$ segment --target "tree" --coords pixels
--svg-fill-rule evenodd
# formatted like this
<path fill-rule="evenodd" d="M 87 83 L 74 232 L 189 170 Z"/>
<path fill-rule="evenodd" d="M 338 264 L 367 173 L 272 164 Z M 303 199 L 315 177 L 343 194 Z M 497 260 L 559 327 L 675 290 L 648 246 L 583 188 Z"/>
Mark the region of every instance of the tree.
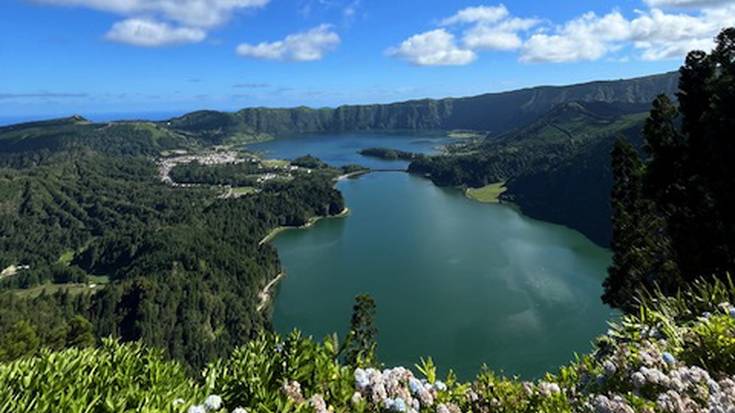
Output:
<path fill-rule="evenodd" d="M 355 298 L 355 304 L 353 307 L 353 313 L 351 321 L 351 328 L 346 340 L 344 348 L 344 352 L 345 362 L 353 366 L 360 367 L 374 365 L 376 361 L 375 358 L 377 330 L 374 323 L 376 308 L 374 300 L 368 295 L 360 295 Z"/>
<path fill-rule="evenodd" d="M 94 346 L 96 341 L 92 325 L 88 320 L 78 314 L 69 322 L 69 329 L 67 333 L 66 344 L 69 347 L 90 347 Z"/>
<path fill-rule="evenodd" d="M 8 361 L 34 354 L 39 350 L 40 344 L 40 340 L 33 325 L 24 320 L 17 322 L 7 331 L 2 336 L 2 340 L 0 340 L 0 361 Z"/>
<path fill-rule="evenodd" d="M 735 129 L 735 29 L 725 29 L 718 37 L 716 49 L 710 54 L 700 51 L 691 51 L 680 71 L 679 109 L 664 95 L 656 99 L 644 129 L 645 148 L 649 157 L 644 165 L 639 164 L 633 149 L 623 144 L 617 145 L 613 153 L 614 185 L 612 196 L 614 237 L 613 241 L 614 261 L 605 284 L 604 302 L 629 311 L 635 308 L 635 290 L 642 288 L 658 288 L 667 294 L 674 294 L 682 287 L 702 277 L 723 277 L 735 271 L 735 140 L 733 133 Z"/>
<path fill-rule="evenodd" d="M 628 307 L 630 295 L 641 281 L 644 264 L 641 259 L 640 252 L 641 241 L 640 224 L 640 210 L 643 166 L 634 147 L 623 139 L 619 139 L 615 144 L 612 152 L 613 186 L 611 196 L 613 228 L 611 247 L 614 253 L 612 266 L 608 270 L 608 277 L 604 283 L 603 302 L 615 307 L 622 308 Z"/>

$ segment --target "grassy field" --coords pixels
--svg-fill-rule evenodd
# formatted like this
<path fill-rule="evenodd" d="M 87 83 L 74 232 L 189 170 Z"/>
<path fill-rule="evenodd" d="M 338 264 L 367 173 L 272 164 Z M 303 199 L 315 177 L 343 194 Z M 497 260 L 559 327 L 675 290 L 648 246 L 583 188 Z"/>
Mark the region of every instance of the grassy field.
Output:
<path fill-rule="evenodd" d="M 89 284 L 58 284 L 48 283 L 27 289 L 20 289 L 14 290 L 15 294 L 21 297 L 36 297 L 44 293 L 49 295 L 61 291 L 65 290 L 72 294 L 79 294 L 83 292 L 94 292 L 98 291 L 110 282 L 108 276 L 89 276 Z"/>
<path fill-rule="evenodd" d="M 246 187 L 236 187 L 232 188 L 232 193 L 236 196 L 244 196 L 252 194 L 257 192 L 257 188 L 249 186 L 244 186 Z"/>
<path fill-rule="evenodd" d="M 285 168 L 289 166 L 290 162 L 286 160 L 282 160 L 271 159 L 267 160 L 262 160 L 262 165 L 267 168 Z"/>
<path fill-rule="evenodd" d="M 490 184 L 481 188 L 469 188 L 465 191 L 465 195 L 469 198 L 476 201 L 484 203 L 498 203 L 500 195 L 504 193 L 507 189 L 504 182 L 500 182 L 496 183 Z"/>
<path fill-rule="evenodd" d="M 65 252 L 59 257 L 58 262 L 60 264 L 66 265 L 68 266 L 72 262 L 73 258 L 74 260 L 75 252 L 70 250 Z"/>

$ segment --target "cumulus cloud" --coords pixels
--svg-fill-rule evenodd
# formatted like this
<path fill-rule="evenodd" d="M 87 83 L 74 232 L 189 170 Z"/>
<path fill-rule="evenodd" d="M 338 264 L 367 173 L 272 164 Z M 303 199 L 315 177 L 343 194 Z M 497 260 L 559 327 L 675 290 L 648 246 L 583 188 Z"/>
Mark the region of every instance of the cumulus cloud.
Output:
<path fill-rule="evenodd" d="M 698 15 L 680 14 L 669 14 L 659 9 L 652 9 L 648 11 L 639 11 L 636 18 L 629 20 L 625 18 L 618 12 L 613 12 L 603 16 L 588 13 L 557 28 L 552 33 L 538 33 L 531 36 L 524 44 L 520 60 L 526 62 L 570 62 L 584 60 L 595 60 L 627 46 L 640 50 L 640 58 L 647 60 L 657 60 L 683 57 L 688 51 L 696 49 L 707 50 L 713 46 L 713 38 L 724 27 L 735 25 L 735 7 L 703 9 Z"/>
<path fill-rule="evenodd" d="M 538 33 L 531 36 L 524 45 L 521 56 L 521 61 L 528 62 L 552 62 L 556 63 L 583 60 L 595 60 L 600 58 L 617 47 L 617 42 L 624 40 L 630 35 L 630 23 L 618 12 L 614 12 L 598 18 L 595 13 L 588 13 L 567 23 L 560 28 L 556 30 L 554 34 Z"/>
<path fill-rule="evenodd" d="M 508 16 L 510 11 L 502 4 L 496 6 L 488 6 L 470 7 L 460 10 L 456 14 L 441 21 L 441 25 L 448 26 L 457 24 L 480 23 L 494 23 Z"/>
<path fill-rule="evenodd" d="M 631 22 L 631 38 L 634 43 L 634 47 L 642 51 L 641 57 L 645 60 L 657 60 L 682 57 L 690 50 L 710 50 L 714 44 L 713 39 L 719 31 L 726 27 L 735 25 L 735 6 L 721 9 L 706 9 L 698 17 L 684 14 L 668 14 L 660 10 L 654 9 L 648 13 L 642 14 Z"/>
<path fill-rule="evenodd" d="M 389 55 L 402 58 L 414 64 L 425 66 L 438 65 L 466 65 L 476 60 L 478 50 L 490 50 L 507 51 L 519 49 L 524 43 L 520 33 L 526 31 L 539 24 L 540 20 L 533 18 L 518 18 L 512 16 L 506 6 L 501 4 L 496 6 L 483 6 L 463 8 L 452 16 L 442 19 L 439 23 L 442 28 L 415 35 L 406 40 L 398 46 L 389 50 Z M 451 31 L 461 31 L 461 44 L 457 43 L 455 34 Z"/>
<path fill-rule="evenodd" d="M 518 32 L 524 32 L 539 24 L 540 20 L 533 18 L 510 18 L 495 24 L 488 24 L 482 23 L 474 26 L 464 32 L 463 39 L 464 44 L 467 48 L 485 50 L 514 50 L 520 48 L 524 42 Z"/>
<path fill-rule="evenodd" d="M 476 59 L 476 55 L 472 50 L 464 49 L 458 47 L 455 40 L 455 36 L 444 29 L 437 29 L 431 31 L 415 35 L 402 42 L 400 46 L 388 50 L 388 54 L 391 56 L 402 58 L 416 65 L 423 66 L 452 65 L 465 65 L 471 63 Z"/>
<path fill-rule="evenodd" d="M 155 47 L 174 44 L 191 43 L 200 42 L 206 38 L 206 32 L 197 28 L 177 27 L 173 27 L 165 23 L 149 19 L 132 18 L 119 22 L 115 23 L 105 36 L 108 40 L 137 46 L 148 47 Z"/>
<path fill-rule="evenodd" d="M 653 8 L 672 7 L 699 8 L 718 7 L 724 5 L 731 4 L 735 4 L 735 0 L 645 0 L 646 4 Z"/>
<path fill-rule="evenodd" d="M 657 60 L 683 57 L 688 51 L 696 49 L 707 50 L 713 46 L 715 35 L 725 27 L 735 26 L 735 0 L 643 0 L 650 7 L 645 10 L 635 10 L 629 18 L 618 10 L 602 15 L 590 12 L 557 25 L 552 25 L 546 20 L 513 16 L 505 5 L 469 7 L 438 21 L 439 29 L 415 35 L 389 51 L 390 55 L 403 58 L 417 65 L 466 64 L 473 62 L 480 51 L 519 51 L 519 61 L 557 63 L 597 60 L 603 58 L 620 61 L 636 58 L 646 60 Z M 461 35 L 461 43 L 454 39 Z"/>
<path fill-rule="evenodd" d="M 227 20 L 232 14 L 238 10 L 265 6 L 270 0 L 33 0 L 39 3 L 56 5 L 85 7 L 118 14 L 131 15 L 152 15 L 170 20 L 186 26 L 206 28 L 218 25 Z"/>
<path fill-rule="evenodd" d="M 263 42 L 255 45 L 246 43 L 240 44 L 235 51 L 241 56 L 269 60 L 296 61 L 300 62 L 320 60 L 329 52 L 335 49 L 341 41 L 339 35 L 333 31 L 332 26 L 323 24 L 308 31 L 289 35 L 282 40 L 271 42 Z"/>
<path fill-rule="evenodd" d="M 114 24 L 105 37 L 109 40 L 137 46 L 148 47 L 197 42 L 202 41 L 207 35 L 206 30 L 225 23 L 236 11 L 263 7 L 271 0 L 29 0 L 37 3 L 60 6 L 81 7 L 128 16 L 129 18 Z"/>

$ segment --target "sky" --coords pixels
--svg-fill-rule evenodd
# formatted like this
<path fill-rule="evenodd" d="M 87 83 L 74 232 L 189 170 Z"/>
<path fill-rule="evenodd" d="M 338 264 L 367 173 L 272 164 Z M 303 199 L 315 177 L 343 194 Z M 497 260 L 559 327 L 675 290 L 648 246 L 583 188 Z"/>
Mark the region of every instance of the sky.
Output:
<path fill-rule="evenodd" d="M 202 109 L 231 110 L 254 106 L 287 107 L 303 105 L 315 107 L 362 103 L 381 103 L 420 98 L 458 97 L 542 85 L 560 85 L 596 80 L 628 78 L 678 69 L 689 49 L 711 49 L 714 36 L 724 27 L 735 26 L 735 0 L 578 0 L 550 1 L 528 0 L 498 2 L 429 0 L 0 0 L 0 119 L 125 113 L 180 113 Z"/>

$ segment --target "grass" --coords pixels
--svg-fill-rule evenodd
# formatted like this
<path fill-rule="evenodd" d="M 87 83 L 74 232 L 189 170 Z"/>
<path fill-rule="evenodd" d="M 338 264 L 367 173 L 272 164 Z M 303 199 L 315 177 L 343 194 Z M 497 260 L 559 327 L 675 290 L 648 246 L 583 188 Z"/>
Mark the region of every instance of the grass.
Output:
<path fill-rule="evenodd" d="M 289 166 L 290 162 L 286 160 L 278 160 L 274 159 L 272 160 L 264 160 L 261 162 L 264 168 L 285 168 Z"/>
<path fill-rule="evenodd" d="M 232 188 L 232 193 L 236 196 L 244 196 L 252 194 L 257 192 L 257 188 L 249 186 L 244 186 L 246 187 L 236 187 Z"/>
<path fill-rule="evenodd" d="M 50 295 L 60 291 L 66 291 L 70 294 L 75 295 L 85 292 L 95 292 L 99 290 L 109 283 L 109 277 L 105 276 L 89 276 L 89 284 L 81 284 L 77 283 L 71 284 L 58 284 L 48 283 L 40 285 L 27 289 L 17 289 L 13 291 L 17 296 L 22 297 L 31 298 L 36 297 L 44 293 Z M 91 288 L 91 284 L 96 284 L 95 288 Z"/>
<path fill-rule="evenodd" d="M 69 266 L 75 255 L 75 252 L 71 250 L 65 252 L 59 257 L 58 262 L 60 264 Z"/>
<path fill-rule="evenodd" d="M 465 195 L 469 198 L 476 201 L 484 203 L 499 203 L 499 198 L 507 189 L 505 186 L 505 182 L 492 183 L 481 188 L 469 188 L 465 191 Z"/>

